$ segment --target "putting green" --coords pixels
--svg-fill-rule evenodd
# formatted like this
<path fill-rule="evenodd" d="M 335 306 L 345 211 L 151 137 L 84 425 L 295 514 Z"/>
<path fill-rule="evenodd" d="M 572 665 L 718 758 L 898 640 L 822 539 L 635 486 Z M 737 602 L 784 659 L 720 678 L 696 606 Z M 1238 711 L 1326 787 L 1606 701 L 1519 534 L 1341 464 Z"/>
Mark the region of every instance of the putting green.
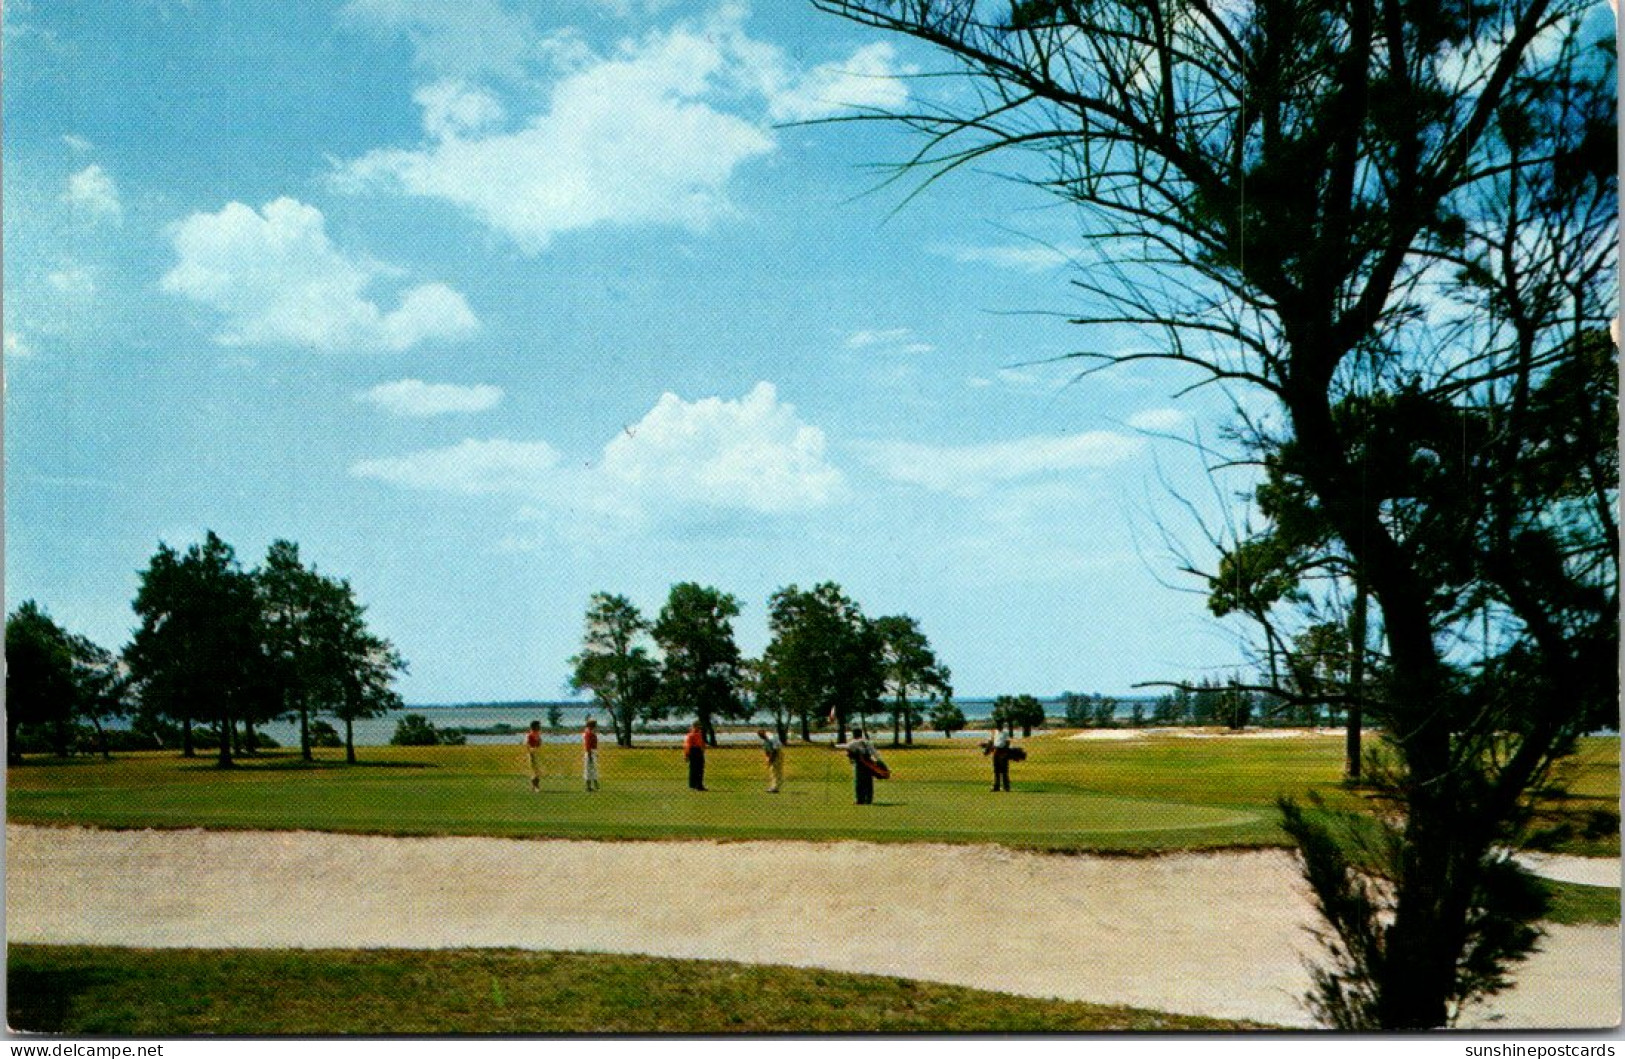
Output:
<path fill-rule="evenodd" d="M 1333 806 L 1359 805 L 1360 795 L 1341 786 L 1342 747 L 1337 739 L 1194 739 L 1154 736 L 1106 744 L 1045 737 L 1027 741 L 1030 758 L 1013 769 L 1014 792 L 993 793 L 989 763 L 968 740 L 924 742 L 912 749 L 885 750 L 895 778 L 877 783 L 874 806 L 854 806 L 850 765 L 826 746 L 790 744 L 784 792 L 767 794 L 761 753 L 751 746 L 729 746 L 708 753 L 707 793 L 688 791 L 681 753 L 672 747 L 604 748 L 601 792 L 582 790 L 579 751 L 570 745 L 545 747 L 541 791 L 532 792 L 519 746 L 361 747 L 361 764 L 346 765 L 341 751 L 321 750 L 314 765 L 287 751 L 269 753 L 231 770 L 217 770 L 209 758 L 184 760 L 171 753 L 122 754 L 113 760 L 29 761 L 8 770 L 8 819 L 20 823 L 136 828 L 203 828 L 602 839 L 770 839 L 981 842 L 1061 850 L 1151 850 L 1288 844 L 1277 823 L 1276 798 L 1318 792 Z M 1588 740 L 1577 759 L 1568 812 L 1618 803 L 1618 740 Z"/>
<path fill-rule="evenodd" d="M 603 790 L 588 794 L 573 776 L 573 754 L 552 754 L 540 791 L 533 793 L 505 747 L 469 747 L 426 750 L 369 749 L 370 765 L 301 767 L 293 757 L 277 756 L 227 772 L 165 755 L 137 755 L 105 763 L 28 767 L 12 770 L 8 816 L 15 822 L 120 827 L 184 827 L 582 838 L 811 839 L 977 842 L 1056 848 L 1154 848 L 1172 845 L 1256 844 L 1277 840 L 1273 817 L 1266 805 L 1212 805 L 1170 798 L 1093 791 L 1055 775 L 1054 765 L 1005 794 L 987 789 L 980 757 L 957 747 L 897 755 L 898 777 L 878 783 L 873 806 L 853 805 L 850 769 L 841 756 L 807 747 L 794 754 L 783 792 L 766 793 L 758 754 L 744 747 L 711 753 L 707 793 L 687 791 L 676 752 L 654 749 L 605 754 Z"/>

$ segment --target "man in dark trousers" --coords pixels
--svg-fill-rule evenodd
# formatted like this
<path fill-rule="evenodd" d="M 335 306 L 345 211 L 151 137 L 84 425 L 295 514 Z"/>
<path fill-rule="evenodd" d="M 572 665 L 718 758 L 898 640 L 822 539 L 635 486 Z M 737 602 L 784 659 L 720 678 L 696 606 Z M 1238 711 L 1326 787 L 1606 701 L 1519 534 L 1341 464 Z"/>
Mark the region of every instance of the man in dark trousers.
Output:
<path fill-rule="evenodd" d="M 1009 765 L 1011 758 L 1011 742 L 1008 730 L 997 726 L 992 733 L 991 746 L 991 753 L 993 765 L 993 791 L 1010 791 Z"/>
<path fill-rule="evenodd" d="M 691 790 L 705 791 L 704 778 L 704 764 L 705 748 L 702 726 L 698 720 L 692 726 L 684 741 L 684 755 L 688 765 L 688 785 Z"/>
<path fill-rule="evenodd" d="M 853 727 L 851 740 L 837 748 L 844 749 L 853 765 L 856 804 L 863 805 L 873 804 L 874 781 L 875 775 L 869 764 L 875 756 L 875 750 L 871 741 L 867 739 L 862 727 Z"/>

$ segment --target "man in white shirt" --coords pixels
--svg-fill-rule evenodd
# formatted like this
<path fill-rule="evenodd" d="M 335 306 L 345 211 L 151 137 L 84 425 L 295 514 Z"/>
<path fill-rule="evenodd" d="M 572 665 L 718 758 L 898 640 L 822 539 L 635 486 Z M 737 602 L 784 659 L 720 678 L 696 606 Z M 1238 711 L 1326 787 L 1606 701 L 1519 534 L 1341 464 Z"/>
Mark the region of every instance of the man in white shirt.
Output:
<path fill-rule="evenodd" d="M 996 728 L 993 733 L 992 746 L 992 755 L 994 775 L 992 791 L 1002 790 L 1006 792 L 1010 790 L 1009 766 L 1010 736 L 1006 729 Z"/>
<path fill-rule="evenodd" d="M 768 732 L 765 728 L 759 728 L 757 734 L 761 741 L 766 760 L 769 782 L 767 793 L 778 793 L 783 781 L 783 745 L 777 736 Z"/>

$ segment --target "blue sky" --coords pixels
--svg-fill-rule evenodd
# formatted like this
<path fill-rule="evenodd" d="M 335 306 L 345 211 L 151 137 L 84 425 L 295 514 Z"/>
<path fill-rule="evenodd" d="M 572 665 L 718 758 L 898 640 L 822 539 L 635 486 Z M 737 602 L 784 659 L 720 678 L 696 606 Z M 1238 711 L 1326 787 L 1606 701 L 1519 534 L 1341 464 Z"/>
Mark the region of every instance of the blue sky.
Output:
<path fill-rule="evenodd" d="M 136 576 L 161 540 L 183 548 L 213 528 L 252 566 L 274 538 L 292 538 L 321 570 L 351 579 L 374 622 L 412 663 L 401 689 L 411 703 L 559 696 L 591 592 L 622 592 L 653 616 L 673 581 L 700 580 L 740 597 L 739 641 L 752 654 L 766 644 L 767 595 L 784 584 L 838 580 L 868 613 L 916 616 L 967 696 L 1076 689 L 1123 693 L 1136 681 L 1195 677 L 1235 663 L 1238 647 L 1178 573 L 1164 532 L 1205 561 L 1204 535 L 1174 491 L 1220 525 L 1239 480 L 1209 481 L 1183 439 L 1214 432 L 1227 404 L 1218 396 L 1172 397 L 1191 377 L 1129 368 L 1069 385 L 1075 367 L 1043 363 L 1087 342 L 1063 315 L 1085 308 L 1067 279 L 1077 222 L 1064 210 L 996 174 L 963 172 L 909 200 L 875 168 L 915 146 L 902 130 L 872 123 L 797 124 L 951 89 L 909 75 L 941 68 L 933 54 L 791 3 L 348 0 L 291 4 L 224 0 L 59 0 L 5 5 L 4 147 L 7 603 L 35 597 L 64 625 L 115 648 L 129 639 Z"/>

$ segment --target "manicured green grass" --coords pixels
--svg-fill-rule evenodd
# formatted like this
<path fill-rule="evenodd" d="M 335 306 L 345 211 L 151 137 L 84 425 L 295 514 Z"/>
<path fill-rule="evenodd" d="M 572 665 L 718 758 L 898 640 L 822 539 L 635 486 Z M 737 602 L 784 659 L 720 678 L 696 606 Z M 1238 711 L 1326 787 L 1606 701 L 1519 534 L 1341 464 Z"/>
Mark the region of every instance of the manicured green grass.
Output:
<path fill-rule="evenodd" d="M 1620 923 L 1621 894 L 1619 889 L 1578 884 L 1553 880 L 1542 880 L 1551 896 L 1551 905 L 1545 918 L 1552 923 L 1574 925 L 1610 925 Z"/>
<path fill-rule="evenodd" d="M 1249 1024 L 1055 1000 L 1041 1000 L 903 979 L 774 966 L 592 954 L 503 951 L 371 951 L 141 950 L 11 945 L 7 981 L 9 1023 L 14 1030 L 84 1036 L 305 1035 L 629 1033 L 706 1034 L 794 1032 L 862 1033 L 955 1032 L 1218 1031 L 1267 1028 Z"/>
<path fill-rule="evenodd" d="M 1341 786 L 1342 742 L 1331 738 L 1248 739 L 1159 736 L 1133 741 L 1077 741 L 1050 735 L 1025 741 L 1031 758 L 1014 766 L 1015 792 L 992 794 L 989 765 L 973 743 L 926 739 L 912 749 L 886 751 L 895 778 L 877 784 L 875 806 L 853 806 L 849 764 L 825 746 L 790 745 L 785 792 L 766 794 L 760 753 L 750 746 L 717 748 L 708 754 L 707 793 L 688 792 L 680 752 L 662 747 L 602 750 L 603 790 L 589 794 L 580 789 L 578 752 L 571 746 L 547 746 L 542 792 L 530 791 L 519 747 L 363 748 L 361 764 L 348 767 L 336 751 L 323 751 L 314 767 L 283 750 L 222 772 L 207 757 L 188 761 L 169 753 L 125 754 L 110 762 L 26 763 L 8 773 L 8 816 L 12 822 L 120 827 L 177 827 L 623 839 L 684 838 L 984 842 L 1054 850 L 1144 851 L 1286 844 L 1276 822 L 1275 798 L 1317 790 L 1334 806 L 1357 806 L 1360 797 Z M 1588 741 L 1574 767 L 1570 795 L 1602 802 L 1618 797 L 1618 738 Z"/>

